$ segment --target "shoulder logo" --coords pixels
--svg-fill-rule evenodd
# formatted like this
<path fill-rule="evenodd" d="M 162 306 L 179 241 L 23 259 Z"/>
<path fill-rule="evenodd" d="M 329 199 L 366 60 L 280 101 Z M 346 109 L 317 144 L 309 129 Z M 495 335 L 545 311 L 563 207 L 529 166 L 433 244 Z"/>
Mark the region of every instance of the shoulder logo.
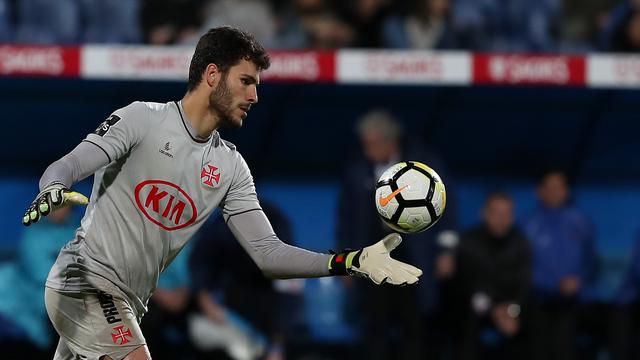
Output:
<path fill-rule="evenodd" d="M 111 126 L 112 126 L 122 119 L 118 115 L 112 114 L 103 122 L 100 125 L 95 131 L 94 133 L 100 136 L 104 136 L 107 133 Z"/>
<path fill-rule="evenodd" d="M 170 142 L 166 142 L 163 147 L 159 148 L 159 152 L 171 158 L 173 158 L 173 155 L 168 151 L 172 149 Z"/>
<path fill-rule="evenodd" d="M 197 209 L 195 204 L 191 197 L 181 188 L 177 185 L 167 181 L 161 180 L 147 180 L 138 184 L 135 189 L 135 198 L 137 206 L 142 213 L 151 221 L 162 228 L 168 231 L 177 230 L 188 226 L 194 223 L 197 217 Z"/>
<path fill-rule="evenodd" d="M 219 183 L 221 174 L 218 170 L 218 167 L 208 164 L 202 168 L 201 173 L 201 179 L 203 184 L 209 187 L 216 187 Z M 218 174 L 214 172 L 218 171 Z M 213 184 L 215 180 L 215 185 Z"/>

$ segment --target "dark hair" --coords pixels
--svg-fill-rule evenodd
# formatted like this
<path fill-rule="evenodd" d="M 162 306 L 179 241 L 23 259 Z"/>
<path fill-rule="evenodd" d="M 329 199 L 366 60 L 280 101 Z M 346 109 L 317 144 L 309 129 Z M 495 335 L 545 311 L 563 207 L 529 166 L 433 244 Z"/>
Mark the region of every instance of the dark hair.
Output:
<path fill-rule="evenodd" d="M 568 185 L 570 178 L 568 173 L 564 168 L 558 167 L 550 167 L 545 169 L 544 169 L 539 176 L 537 180 L 537 184 L 538 186 L 543 185 L 546 180 L 547 180 L 549 176 L 558 174 L 559 175 L 563 176 Z"/>
<path fill-rule="evenodd" d="M 188 91 L 195 89 L 202 79 L 202 75 L 208 65 L 212 63 L 217 65 L 220 72 L 225 72 L 231 67 L 237 64 L 243 59 L 253 62 L 259 70 L 266 70 L 270 65 L 270 60 L 266 51 L 263 47 L 251 34 L 235 28 L 226 26 L 211 29 L 199 39 L 189 67 Z"/>
<path fill-rule="evenodd" d="M 491 202 L 495 200 L 504 200 L 513 203 L 513 199 L 509 193 L 503 190 L 493 190 L 486 196 L 484 204 L 485 207 Z"/>

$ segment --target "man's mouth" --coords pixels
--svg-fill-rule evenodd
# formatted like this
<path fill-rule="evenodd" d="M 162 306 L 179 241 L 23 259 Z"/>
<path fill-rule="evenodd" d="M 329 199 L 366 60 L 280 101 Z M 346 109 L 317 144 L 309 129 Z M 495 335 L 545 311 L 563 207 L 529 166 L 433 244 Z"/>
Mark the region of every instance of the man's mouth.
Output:
<path fill-rule="evenodd" d="M 248 112 L 250 108 L 250 106 L 239 106 L 239 107 L 243 112 L 243 114 L 241 116 L 242 119 L 246 118 L 248 116 Z"/>

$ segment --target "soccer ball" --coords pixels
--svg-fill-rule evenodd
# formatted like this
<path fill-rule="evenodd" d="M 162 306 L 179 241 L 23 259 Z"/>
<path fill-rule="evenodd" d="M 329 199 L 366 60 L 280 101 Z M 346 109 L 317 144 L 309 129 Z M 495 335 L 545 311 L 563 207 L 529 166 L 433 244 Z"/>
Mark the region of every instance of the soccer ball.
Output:
<path fill-rule="evenodd" d="M 381 176 L 376 185 L 375 202 L 378 213 L 387 225 L 394 230 L 404 233 L 417 233 L 425 230 L 433 225 L 441 218 L 446 206 L 446 192 L 444 184 L 438 174 L 425 164 L 415 161 L 407 161 L 398 163 L 388 168 Z"/>

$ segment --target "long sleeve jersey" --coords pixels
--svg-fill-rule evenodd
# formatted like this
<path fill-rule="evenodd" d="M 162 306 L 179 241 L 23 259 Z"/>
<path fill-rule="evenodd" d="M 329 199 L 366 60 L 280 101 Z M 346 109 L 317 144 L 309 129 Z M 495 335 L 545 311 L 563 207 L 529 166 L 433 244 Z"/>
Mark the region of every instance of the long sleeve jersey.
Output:
<path fill-rule="evenodd" d="M 285 244 L 277 238 L 260 206 L 248 166 L 234 145 L 221 139 L 216 130 L 208 139 L 199 138 L 187 119 L 180 102 L 159 103 L 136 102 L 116 111 L 75 149 L 46 170 L 40 182 L 41 188 L 57 180 L 68 186 L 95 172 L 93 188 L 89 204 L 74 239 L 64 246 L 47 279 L 46 287 L 69 292 L 99 290 L 115 292 L 126 299 L 140 318 L 146 311 L 146 304 L 156 286 L 160 273 L 167 267 L 216 207 L 220 208 L 231 231 L 261 270 L 270 277 L 314 277 L 328 275 L 329 255 L 312 252 Z"/>

